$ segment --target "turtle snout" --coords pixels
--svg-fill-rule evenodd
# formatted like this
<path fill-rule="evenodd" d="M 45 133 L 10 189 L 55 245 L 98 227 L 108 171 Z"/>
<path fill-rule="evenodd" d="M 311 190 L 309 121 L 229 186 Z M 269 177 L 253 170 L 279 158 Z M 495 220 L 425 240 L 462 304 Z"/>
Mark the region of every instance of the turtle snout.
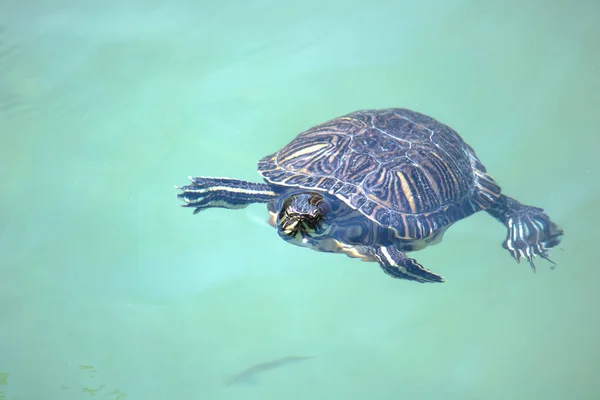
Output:
<path fill-rule="evenodd" d="M 289 237 L 293 237 L 297 236 L 299 232 L 300 222 L 298 219 L 293 218 L 289 218 L 280 222 L 279 231 L 285 235 Z"/>

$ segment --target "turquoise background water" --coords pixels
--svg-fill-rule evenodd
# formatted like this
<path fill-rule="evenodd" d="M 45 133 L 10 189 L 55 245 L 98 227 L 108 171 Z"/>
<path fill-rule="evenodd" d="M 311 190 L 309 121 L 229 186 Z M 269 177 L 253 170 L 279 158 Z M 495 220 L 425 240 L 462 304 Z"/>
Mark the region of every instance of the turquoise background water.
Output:
<path fill-rule="evenodd" d="M 600 4 L 596 1 L 388 1 L 216 2 L 172 1 L 1 1 L 0 9 L 0 399 L 382 399 L 600 399 L 600 313 L 598 235 L 600 192 L 598 159 L 600 115 Z M 179 206 L 173 185 L 185 184 L 187 175 L 230 176 L 259 182 L 255 161 L 285 144 L 299 132 L 325 120 L 360 108 L 405 107 L 429 114 L 461 132 L 508 194 L 524 202 L 543 207 L 566 232 L 562 245 L 551 253 L 558 266 L 553 272 L 542 259 L 534 276 L 526 264 L 518 265 L 501 246 L 506 229 L 483 212 L 456 224 L 439 245 L 411 255 L 447 279 L 447 283 L 425 285 L 390 279 L 376 265 L 286 245 L 266 223 L 265 207 L 257 204 L 241 211 L 209 210 L 195 216 Z M 227 387 L 228 379 L 255 365 L 293 356 L 313 358 L 264 371 Z"/>

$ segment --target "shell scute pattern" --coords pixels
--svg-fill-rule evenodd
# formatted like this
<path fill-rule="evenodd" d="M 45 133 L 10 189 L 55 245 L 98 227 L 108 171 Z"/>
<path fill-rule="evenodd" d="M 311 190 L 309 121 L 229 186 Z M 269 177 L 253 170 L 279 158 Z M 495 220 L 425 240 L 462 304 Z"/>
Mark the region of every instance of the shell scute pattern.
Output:
<path fill-rule="evenodd" d="M 359 133 L 354 136 L 350 147 L 355 153 L 367 155 L 381 164 L 392 162 L 400 158 L 405 157 L 407 151 L 411 146 L 410 142 L 398 139 L 388 135 L 379 129 L 371 128 L 366 128 L 363 132 Z"/>
<path fill-rule="evenodd" d="M 338 176 L 343 176 L 346 182 L 356 185 L 362 185 L 366 177 L 374 171 L 375 171 L 378 166 L 369 155 L 353 152 L 349 152 L 346 156 L 344 162 L 336 172 Z"/>
<path fill-rule="evenodd" d="M 333 194 L 344 201 L 348 204 L 355 208 L 363 207 L 360 203 L 361 201 L 363 204 L 365 199 L 361 189 L 357 186 L 349 183 L 344 183 L 342 187 L 338 190 L 332 193 Z"/>
<path fill-rule="evenodd" d="M 340 155 L 346 154 L 352 137 L 339 132 L 333 132 L 326 127 L 320 126 L 308 135 L 300 134 L 294 141 L 294 146 L 288 145 L 275 154 L 275 164 L 281 166 L 286 166 L 286 170 L 292 171 L 298 174 L 314 176 L 334 176 L 335 171 L 340 167 L 344 160 Z"/>
<path fill-rule="evenodd" d="M 364 110 L 331 120 L 301 133 L 283 149 L 261 160 L 259 170 L 265 179 L 272 184 L 309 189 L 325 192 L 335 196 L 351 207 L 382 226 L 391 228 L 399 238 L 417 239 L 434 235 L 454 222 L 486 207 L 499 195 L 499 188 L 472 151 L 452 129 L 427 116 L 402 109 L 390 109 L 377 112 Z"/>

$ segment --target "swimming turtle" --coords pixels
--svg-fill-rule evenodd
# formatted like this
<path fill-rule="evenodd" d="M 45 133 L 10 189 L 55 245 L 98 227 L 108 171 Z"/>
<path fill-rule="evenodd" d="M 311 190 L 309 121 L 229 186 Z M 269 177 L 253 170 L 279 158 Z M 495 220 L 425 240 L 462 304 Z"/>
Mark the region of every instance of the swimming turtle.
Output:
<path fill-rule="evenodd" d="M 488 173 L 472 148 L 451 128 L 426 115 L 406 109 L 393 108 L 356 111 L 313 127 L 301 133 L 283 148 L 259 161 L 258 170 L 266 183 L 255 183 L 229 178 L 207 177 L 190 177 L 191 184 L 180 187 L 179 198 L 185 202 L 182 206 L 195 208 L 194 213 L 213 207 L 240 209 L 252 203 L 267 203 L 271 224 L 286 242 L 320 251 L 338 253 L 378 263 L 389 276 L 421 282 L 443 282 L 442 277 L 427 269 L 404 254 L 439 242 L 447 228 L 457 221 L 480 211 L 485 211 L 507 227 L 508 233 L 502 246 L 518 261 L 525 257 L 535 273 L 534 257 L 539 256 L 553 263 L 548 257 L 548 250 L 560 243 L 563 232 L 540 208 L 525 205 L 501 193 L 500 187 Z"/>

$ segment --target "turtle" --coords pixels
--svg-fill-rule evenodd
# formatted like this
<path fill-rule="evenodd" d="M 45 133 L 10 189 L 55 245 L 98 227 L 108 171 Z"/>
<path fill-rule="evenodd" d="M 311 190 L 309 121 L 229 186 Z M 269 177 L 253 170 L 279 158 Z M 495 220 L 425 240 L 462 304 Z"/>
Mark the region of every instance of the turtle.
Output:
<path fill-rule="evenodd" d="M 358 110 L 317 125 L 299 134 L 288 145 L 258 161 L 258 170 L 265 183 L 257 183 L 225 177 L 189 177 L 191 184 L 176 187 L 183 206 L 194 208 L 194 214 L 209 208 L 240 209 L 254 203 L 266 203 L 270 223 L 285 242 L 322 252 L 339 253 L 368 262 L 377 262 L 383 271 L 392 277 L 419 282 L 444 282 L 444 278 L 405 255 L 440 242 L 445 231 L 456 222 L 483 210 L 507 227 L 507 236 L 502 245 L 518 263 L 524 257 L 535 273 L 534 259 L 537 255 L 553 264 L 548 251 L 560 243 L 564 231 L 551 220 L 542 208 L 526 205 L 502 193 L 499 184 L 487 171 L 473 149 L 450 127 L 429 116 L 404 108 Z"/>

